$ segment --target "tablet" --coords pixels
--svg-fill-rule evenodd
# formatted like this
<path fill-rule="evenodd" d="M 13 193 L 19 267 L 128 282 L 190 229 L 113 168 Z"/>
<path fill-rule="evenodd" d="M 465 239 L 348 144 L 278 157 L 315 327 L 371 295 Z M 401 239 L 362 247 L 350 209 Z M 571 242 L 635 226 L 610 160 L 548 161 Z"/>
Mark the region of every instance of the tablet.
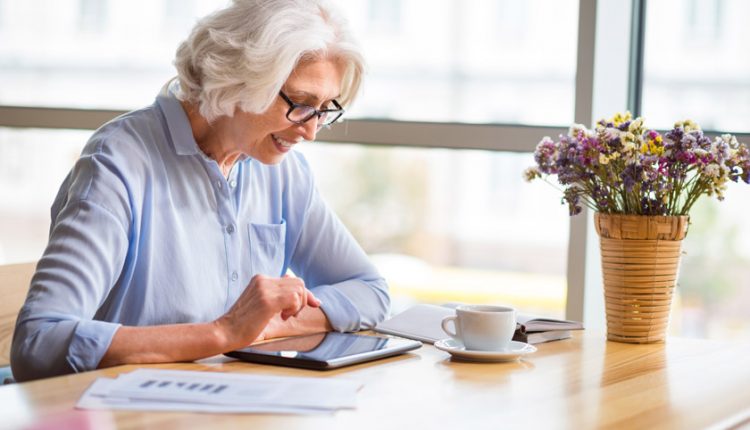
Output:
<path fill-rule="evenodd" d="M 377 336 L 369 336 L 350 333 L 328 332 L 274 340 L 224 354 L 248 362 L 261 363 L 321 370 L 326 370 L 396 355 L 421 347 L 421 342 L 406 339 Z"/>

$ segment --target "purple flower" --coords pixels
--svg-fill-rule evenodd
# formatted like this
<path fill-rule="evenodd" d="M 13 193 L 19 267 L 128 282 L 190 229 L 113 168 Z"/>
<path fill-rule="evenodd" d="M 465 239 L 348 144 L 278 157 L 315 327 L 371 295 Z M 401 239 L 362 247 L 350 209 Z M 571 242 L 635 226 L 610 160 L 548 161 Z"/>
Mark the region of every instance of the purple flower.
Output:
<path fill-rule="evenodd" d="M 526 171 L 527 180 L 554 175 L 563 187 L 562 202 L 567 204 L 571 215 L 580 214 L 584 205 L 600 212 L 657 215 L 685 215 L 700 195 L 712 195 L 721 199 L 727 181 L 750 183 L 750 150 L 729 134 L 710 140 L 694 122 L 688 120 L 677 123 L 673 129 L 662 135 L 645 127 L 641 118 L 633 118 L 627 113 L 600 120 L 593 131 L 579 125 L 573 125 L 567 135 L 561 135 L 556 141 L 548 137 L 539 142 L 534 154 L 536 166 Z"/>

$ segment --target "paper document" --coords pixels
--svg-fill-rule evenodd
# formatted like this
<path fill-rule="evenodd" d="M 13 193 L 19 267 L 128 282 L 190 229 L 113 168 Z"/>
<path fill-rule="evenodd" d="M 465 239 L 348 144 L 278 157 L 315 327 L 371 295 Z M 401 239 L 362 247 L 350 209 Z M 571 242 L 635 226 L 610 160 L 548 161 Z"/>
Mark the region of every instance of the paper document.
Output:
<path fill-rule="evenodd" d="M 100 378 L 87 390 L 77 404 L 78 409 L 95 409 L 161 410 L 230 413 L 328 413 L 336 410 L 356 407 L 356 393 L 362 384 L 346 379 L 287 377 L 227 373 L 148 369 L 141 369 L 122 375 L 115 379 Z"/>

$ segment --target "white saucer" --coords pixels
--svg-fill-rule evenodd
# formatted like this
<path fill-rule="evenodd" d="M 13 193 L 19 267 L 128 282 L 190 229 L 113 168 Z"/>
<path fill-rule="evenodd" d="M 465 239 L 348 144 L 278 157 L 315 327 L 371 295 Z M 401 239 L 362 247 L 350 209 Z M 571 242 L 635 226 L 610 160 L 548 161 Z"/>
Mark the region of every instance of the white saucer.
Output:
<path fill-rule="evenodd" d="M 523 355 L 530 354 L 537 351 L 537 347 L 523 342 L 511 341 L 507 349 L 496 351 L 489 351 L 467 350 L 462 343 L 451 338 L 447 338 L 434 343 L 435 347 L 449 353 L 454 357 L 464 360 L 488 362 L 501 362 L 514 361 Z"/>

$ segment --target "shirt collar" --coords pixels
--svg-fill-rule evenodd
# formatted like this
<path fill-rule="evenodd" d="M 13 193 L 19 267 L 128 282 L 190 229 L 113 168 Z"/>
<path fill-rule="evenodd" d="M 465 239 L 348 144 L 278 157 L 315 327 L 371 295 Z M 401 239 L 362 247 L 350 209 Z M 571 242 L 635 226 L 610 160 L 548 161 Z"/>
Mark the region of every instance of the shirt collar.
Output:
<path fill-rule="evenodd" d="M 194 138 L 188 117 L 179 100 L 176 98 L 175 93 L 179 88 L 179 83 L 176 79 L 172 79 L 164 85 L 157 97 L 157 102 L 165 117 L 170 136 L 177 154 L 182 155 L 187 155 L 202 154 Z"/>
<path fill-rule="evenodd" d="M 157 102 L 165 117 L 169 131 L 176 153 L 180 155 L 193 155 L 198 154 L 207 159 L 208 158 L 199 147 L 192 133 L 192 128 L 187 115 L 180 102 L 175 95 L 179 88 L 179 81 L 174 77 L 163 86 L 157 98 Z M 241 154 L 236 162 L 244 161 L 252 158 L 245 154 Z"/>

